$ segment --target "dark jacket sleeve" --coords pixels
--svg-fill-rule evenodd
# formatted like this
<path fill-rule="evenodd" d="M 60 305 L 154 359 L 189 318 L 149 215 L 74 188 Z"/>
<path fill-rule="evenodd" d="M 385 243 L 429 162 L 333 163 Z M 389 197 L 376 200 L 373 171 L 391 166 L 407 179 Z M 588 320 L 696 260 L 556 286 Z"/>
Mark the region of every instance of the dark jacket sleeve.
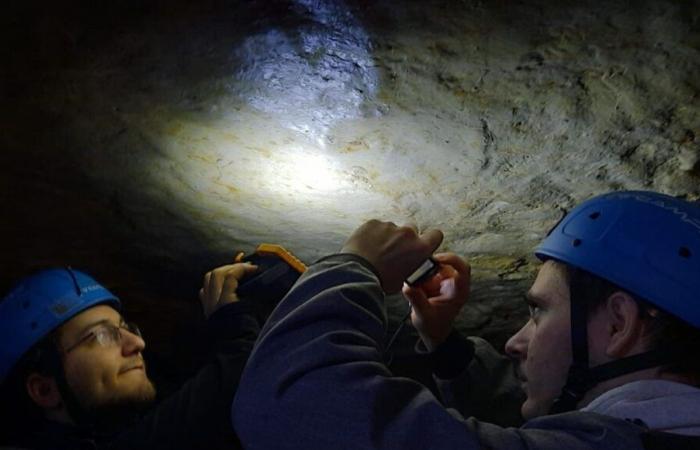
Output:
<path fill-rule="evenodd" d="M 219 309 L 210 316 L 207 325 L 214 351 L 211 359 L 198 373 L 141 420 L 121 434 L 109 447 L 117 449 L 191 449 L 199 448 L 214 449 L 240 449 L 240 444 L 231 426 L 230 419 L 230 406 L 239 382 L 240 376 L 258 334 L 259 326 L 253 315 L 249 299 L 227 305 Z"/>
<path fill-rule="evenodd" d="M 638 436 L 630 434 L 626 422 L 619 420 L 611 421 L 603 416 L 580 413 L 571 420 L 546 420 L 538 425 L 540 429 L 503 428 L 471 419 L 464 419 L 457 411 L 444 408 L 428 389 L 410 379 L 392 376 L 383 360 L 386 324 L 382 293 L 377 277 L 363 261 L 347 256 L 333 256 L 313 265 L 301 278 L 279 305 L 263 328 L 241 380 L 231 411 L 233 423 L 245 449 L 461 449 L 587 449 L 640 448 L 630 443 L 639 441 Z M 589 419 L 579 424 L 580 414 Z M 593 439 L 603 446 L 592 446 Z"/>
<path fill-rule="evenodd" d="M 476 337 L 466 338 L 454 330 L 444 343 L 430 354 L 434 370 L 434 378 L 445 406 L 458 410 L 463 417 L 474 417 L 480 420 L 504 426 L 520 426 L 523 422 L 519 409 L 526 398 L 515 373 L 511 360 L 497 351 L 486 340 Z M 419 339 L 415 350 L 420 353 L 429 353 Z"/>

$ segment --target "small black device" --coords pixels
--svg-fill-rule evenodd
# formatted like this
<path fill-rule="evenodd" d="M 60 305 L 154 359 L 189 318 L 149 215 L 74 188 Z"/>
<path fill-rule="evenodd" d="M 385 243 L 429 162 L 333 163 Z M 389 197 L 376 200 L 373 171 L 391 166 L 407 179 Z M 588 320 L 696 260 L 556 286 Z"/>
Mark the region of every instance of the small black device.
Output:
<path fill-rule="evenodd" d="M 405 281 L 409 286 L 414 287 L 418 286 L 423 282 L 429 279 L 438 272 L 440 266 L 435 260 L 429 257 L 425 260 L 421 266 L 408 277 Z"/>
<path fill-rule="evenodd" d="M 241 253 L 235 258 L 235 263 L 248 262 L 257 266 L 259 271 L 241 280 L 236 292 L 240 299 L 251 298 L 257 319 L 263 323 L 281 300 L 293 286 L 301 275 L 307 268 L 305 264 L 281 246 L 274 244 L 260 244 L 253 253 L 247 256 Z"/>

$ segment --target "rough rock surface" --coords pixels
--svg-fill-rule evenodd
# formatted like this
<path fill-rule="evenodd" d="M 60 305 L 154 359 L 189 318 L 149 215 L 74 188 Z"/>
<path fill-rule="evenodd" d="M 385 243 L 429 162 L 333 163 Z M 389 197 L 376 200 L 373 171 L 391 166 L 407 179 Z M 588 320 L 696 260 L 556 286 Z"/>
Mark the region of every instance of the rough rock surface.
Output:
<path fill-rule="evenodd" d="M 368 217 L 442 228 L 447 236 L 443 247 L 472 259 L 476 292 L 458 327 L 486 335 L 500 344 L 524 317 L 520 297 L 537 267 L 531 250 L 566 209 L 595 194 L 616 189 L 651 189 L 691 199 L 700 197 L 700 107 L 700 29 L 698 4 L 690 1 L 521 2 L 449 1 L 295 1 L 164 3 L 119 2 L 108 7 L 81 3 L 16 6 L 6 14 L 3 83 L 2 183 L 3 287 L 32 267 L 70 263 L 94 273 L 131 301 L 133 313 L 151 322 L 156 349 L 167 349 L 185 333 L 189 316 L 197 307 L 194 297 L 202 272 L 261 242 L 281 243 L 308 261 L 338 249 L 349 232 Z"/>

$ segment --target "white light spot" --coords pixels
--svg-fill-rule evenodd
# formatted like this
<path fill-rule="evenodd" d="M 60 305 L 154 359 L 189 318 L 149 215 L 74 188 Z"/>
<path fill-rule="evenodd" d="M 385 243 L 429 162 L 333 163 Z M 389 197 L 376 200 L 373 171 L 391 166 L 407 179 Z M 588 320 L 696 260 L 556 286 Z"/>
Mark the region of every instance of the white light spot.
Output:
<path fill-rule="evenodd" d="M 349 182 L 339 169 L 337 163 L 326 155 L 322 154 L 320 149 L 309 149 L 299 146 L 295 146 L 290 148 L 280 149 L 270 160 L 265 162 L 266 184 L 270 191 L 276 194 L 292 194 L 306 196 L 315 196 L 332 193 L 336 193 L 349 186 Z"/>
<path fill-rule="evenodd" d="M 328 191 L 333 190 L 339 187 L 340 181 L 336 175 L 335 171 L 329 161 L 324 156 L 315 154 L 300 154 L 289 167 L 291 181 L 296 185 L 300 187 L 306 187 L 315 190 Z"/>

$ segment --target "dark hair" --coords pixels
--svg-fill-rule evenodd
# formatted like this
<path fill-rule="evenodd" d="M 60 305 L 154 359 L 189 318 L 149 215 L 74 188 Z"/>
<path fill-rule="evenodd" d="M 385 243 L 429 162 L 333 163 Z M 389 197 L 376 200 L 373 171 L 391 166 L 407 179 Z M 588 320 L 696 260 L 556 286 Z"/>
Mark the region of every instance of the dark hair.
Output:
<path fill-rule="evenodd" d="M 3 425 L 3 430 L 0 434 L 0 444 L 13 444 L 17 438 L 22 439 L 36 431 L 38 423 L 44 420 L 44 415 L 42 410 L 30 397 L 26 389 L 26 380 L 33 372 L 49 376 L 54 376 L 56 370 L 60 370 L 60 355 L 57 348 L 57 332 L 54 331 L 37 343 L 26 352 L 11 371 L 0 387 L 2 401 L 0 405 L 0 420 Z"/>
<path fill-rule="evenodd" d="M 694 355 L 700 345 L 700 330 L 638 296 L 602 278 L 583 270 L 564 264 L 566 268 L 566 274 L 570 291 L 576 289 L 576 301 L 584 301 L 588 306 L 589 315 L 605 305 L 607 300 L 613 293 L 622 291 L 631 296 L 638 304 L 640 311 L 640 316 L 650 322 L 650 330 L 648 334 L 649 350 L 667 347 L 679 347 L 686 348 L 688 357 L 664 367 L 664 372 L 689 376 L 695 380 L 697 384 L 700 379 L 700 359 Z"/>

